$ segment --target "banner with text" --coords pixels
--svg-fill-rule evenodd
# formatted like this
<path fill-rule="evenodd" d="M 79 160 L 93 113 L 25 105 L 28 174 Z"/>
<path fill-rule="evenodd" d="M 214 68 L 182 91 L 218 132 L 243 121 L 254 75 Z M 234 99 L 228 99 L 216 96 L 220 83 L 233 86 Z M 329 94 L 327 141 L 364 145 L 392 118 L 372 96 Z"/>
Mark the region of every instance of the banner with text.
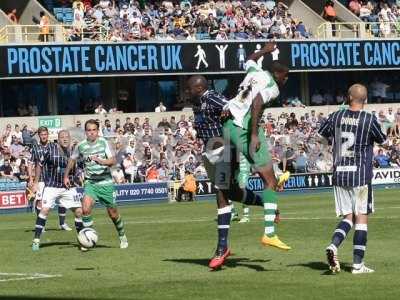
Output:
<path fill-rule="evenodd" d="M 119 202 L 132 202 L 148 200 L 164 199 L 168 199 L 168 183 L 164 182 L 154 183 L 132 184 L 127 184 L 115 185 L 116 201 Z M 78 193 L 83 194 L 83 188 L 78 188 Z"/>
<path fill-rule="evenodd" d="M 4 191 L 0 192 L 0 209 L 11 209 L 27 207 L 28 203 L 26 198 L 25 191 L 17 191 L 3 192 Z"/>
<path fill-rule="evenodd" d="M 88 76 L 135 75 L 149 75 L 227 73 L 235 73 L 244 72 L 244 64 L 246 59 L 251 53 L 259 51 L 267 40 L 255 41 L 225 41 L 169 42 L 165 43 L 155 42 L 96 44 L 53 44 L 31 45 L 8 45 L 0 46 L 0 78 L 53 77 Z M 310 40 L 283 40 L 277 42 L 277 48 L 272 52 L 259 59 L 256 63 L 266 68 L 274 61 L 278 61 L 288 65 L 291 71 L 306 71 L 355 69 L 360 70 L 371 69 L 395 69 L 400 68 L 400 40 L 348 40 L 344 41 Z"/>
<path fill-rule="evenodd" d="M 284 184 L 284 191 L 297 190 L 302 190 L 324 188 L 332 187 L 332 180 L 333 176 L 332 173 L 320 173 L 312 174 L 307 173 L 303 174 L 292 174 L 288 181 Z M 374 169 L 372 183 L 374 185 L 395 184 L 400 183 L 400 168 L 383 168 L 381 169 Z M 206 180 L 198 181 L 197 195 L 206 195 L 215 194 L 215 187 L 210 181 Z M 247 188 L 252 191 L 261 191 L 265 188 L 262 179 L 259 177 L 254 176 L 249 178 L 248 181 Z"/>

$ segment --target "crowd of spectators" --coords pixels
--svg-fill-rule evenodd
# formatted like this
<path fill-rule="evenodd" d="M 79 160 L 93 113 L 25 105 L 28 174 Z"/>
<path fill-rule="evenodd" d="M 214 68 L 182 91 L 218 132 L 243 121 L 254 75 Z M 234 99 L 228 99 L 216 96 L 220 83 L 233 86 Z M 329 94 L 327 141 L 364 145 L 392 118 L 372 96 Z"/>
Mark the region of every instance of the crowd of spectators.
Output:
<path fill-rule="evenodd" d="M 347 4 L 350 11 L 359 17 L 362 21 L 372 23 L 368 28 L 372 34 L 376 36 L 387 37 L 399 32 L 400 8 L 400 2 L 396 0 L 349 0 Z"/>
<path fill-rule="evenodd" d="M 207 179 L 207 174 L 202 159 L 203 144 L 196 136 L 196 131 L 193 127 L 193 118 L 182 115 L 177 119 L 173 116 L 168 119 L 164 118 L 157 124 L 151 124 L 148 117 L 121 120 L 117 119 L 113 122 L 107 119 L 103 123 L 99 120 L 101 128 L 100 132 L 112 145 L 116 153 L 117 165 L 113 171 L 113 177 L 117 183 L 166 181 L 183 180 L 188 172 L 194 175 L 196 180 Z M 267 113 L 261 121 L 269 141 L 276 172 L 289 170 L 294 173 L 308 173 L 327 172 L 332 171 L 332 149 L 327 145 L 321 144 L 316 132 L 326 117 L 314 110 L 299 117 L 294 113 L 289 114 L 284 113 L 274 118 L 271 113 Z M 22 180 L 27 180 L 27 168 L 30 157 L 30 149 L 32 144 L 37 142 L 34 130 L 30 130 L 26 125 L 21 126 L 8 124 L 2 133 L 0 161 L 0 178 L 10 178 Z M 395 112 L 390 108 L 386 111 L 373 112 L 377 117 L 383 131 L 387 133 L 390 139 L 389 147 L 384 148 L 376 146 L 374 150 L 375 159 L 374 163 L 376 167 L 400 167 L 400 108 Z M 80 130 L 83 137 L 83 131 L 82 127 L 85 120 L 75 122 L 76 130 Z"/>
<path fill-rule="evenodd" d="M 306 38 L 310 35 L 302 21 L 292 15 L 285 4 L 271 0 L 259 1 L 191 1 L 187 0 L 181 1 L 146 1 L 145 3 L 132 0 L 78 0 L 74 1 L 60 0 L 52 0 L 52 7 L 65 6 L 73 8 L 73 16 L 72 27 L 69 32 L 69 39 L 73 41 L 84 39 L 90 39 L 105 38 L 115 42 L 122 41 L 147 40 L 155 39 L 162 40 L 174 39 L 190 40 L 213 39 L 219 40 L 236 39 L 244 40 L 251 39 L 280 38 Z"/>

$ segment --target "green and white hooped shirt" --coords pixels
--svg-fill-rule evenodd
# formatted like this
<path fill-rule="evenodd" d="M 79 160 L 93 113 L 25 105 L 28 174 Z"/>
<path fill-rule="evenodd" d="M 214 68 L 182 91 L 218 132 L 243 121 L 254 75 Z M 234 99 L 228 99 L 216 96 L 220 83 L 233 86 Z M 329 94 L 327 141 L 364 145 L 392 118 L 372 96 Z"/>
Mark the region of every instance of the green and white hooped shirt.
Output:
<path fill-rule="evenodd" d="M 91 142 L 86 139 L 79 143 L 75 148 L 71 156 L 72 159 L 77 159 L 81 156 L 84 162 L 84 171 L 85 179 L 95 183 L 102 184 L 113 184 L 110 167 L 99 164 L 92 160 L 92 156 L 97 156 L 102 159 L 107 159 L 113 157 L 112 152 L 106 140 L 102 137 L 98 137 L 97 141 Z"/>
<path fill-rule="evenodd" d="M 279 95 L 279 90 L 278 86 L 270 73 L 267 71 L 262 70 L 256 62 L 249 59 L 246 63 L 246 75 L 239 87 L 239 91 L 237 96 L 228 102 L 228 107 L 234 118 L 234 123 L 238 126 L 244 128 L 243 119 L 250 109 L 253 101 L 257 94 L 260 94 L 264 103 L 265 104 L 278 97 Z M 251 86 L 251 90 L 245 98 L 243 95 L 250 85 Z"/>

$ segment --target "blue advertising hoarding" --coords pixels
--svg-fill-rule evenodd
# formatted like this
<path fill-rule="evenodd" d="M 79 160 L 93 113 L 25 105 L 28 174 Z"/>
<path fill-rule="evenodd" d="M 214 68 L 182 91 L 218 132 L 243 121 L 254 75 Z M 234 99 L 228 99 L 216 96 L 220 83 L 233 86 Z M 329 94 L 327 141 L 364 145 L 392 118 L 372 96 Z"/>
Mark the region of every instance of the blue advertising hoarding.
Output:
<path fill-rule="evenodd" d="M 139 75 L 143 76 L 177 74 L 192 74 L 239 73 L 244 72 L 245 59 L 252 53 L 258 51 L 267 40 L 245 41 L 217 41 L 185 41 L 118 43 L 102 43 L 82 44 L 78 43 L 64 44 L 56 44 L 52 43 L 36 45 L 6 45 L 0 46 L 0 78 L 20 78 L 102 76 L 128 75 L 132 76 Z M 398 69 L 400 65 L 400 40 L 373 40 L 277 40 L 277 49 L 256 61 L 259 65 L 265 68 L 277 61 L 287 65 L 291 71 L 358 70 L 391 69 Z"/>

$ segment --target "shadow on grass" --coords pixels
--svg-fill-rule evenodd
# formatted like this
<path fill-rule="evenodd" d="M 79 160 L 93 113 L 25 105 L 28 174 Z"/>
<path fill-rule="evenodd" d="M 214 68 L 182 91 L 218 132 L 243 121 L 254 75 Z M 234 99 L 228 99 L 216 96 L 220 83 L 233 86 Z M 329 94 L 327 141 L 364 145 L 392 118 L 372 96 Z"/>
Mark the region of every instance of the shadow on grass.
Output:
<path fill-rule="evenodd" d="M 269 260 L 253 260 L 246 258 L 228 258 L 224 264 L 224 267 L 232 268 L 241 267 L 245 267 L 254 270 L 258 272 L 272 271 L 274 270 L 270 270 L 266 269 L 261 265 L 257 264 L 258 263 L 265 263 L 271 261 Z M 210 260 L 209 258 L 202 258 L 200 259 L 164 259 L 163 261 L 169 262 L 173 262 L 191 264 L 206 266 L 207 268 Z M 222 269 L 217 269 L 220 270 Z"/>
<path fill-rule="evenodd" d="M 45 297 L 39 296 L 41 297 L 27 296 L 4 296 L 0 295 L 0 299 L 9 300 L 53 300 L 51 299 L 58 300 L 95 300 L 98 298 L 91 298 L 73 297 L 68 296 L 62 297 Z"/>
<path fill-rule="evenodd" d="M 60 249 L 65 248 L 69 248 L 74 247 L 76 248 L 80 245 L 76 242 L 51 242 L 47 243 L 42 243 L 40 244 L 40 248 L 44 248 L 51 247 L 61 246 Z M 109 248 L 113 248 L 113 247 L 105 245 L 103 245 L 99 244 L 101 245 L 96 245 L 94 249 L 101 248 L 99 249 L 104 248 L 108 249 Z"/>
<path fill-rule="evenodd" d="M 46 229 L 44 233 L 45 234 L 46 232 L 59 231 L 63 231 L 63 230 L 56 228 L 47 228 L 46 226 Z M 27 229 L 25 230 L 23 231 L 25 232 L 35 232 L 35 229 Z"/>
<path fill-rule="evenodd" d="M 320 275 L 332 275 L 332 273 L 329 269 L 329 267 L 327 263 L 323 262 L 307 262 L 309 263 L 295 264 L 287 265 L 287 267 L 303 267 L 308 268 L 319 271 L 325 271 Z M 343 263 L 341 263 L 341 270 L 347 272 L 351 272 L 352 267 L 351 264 Z"/>

